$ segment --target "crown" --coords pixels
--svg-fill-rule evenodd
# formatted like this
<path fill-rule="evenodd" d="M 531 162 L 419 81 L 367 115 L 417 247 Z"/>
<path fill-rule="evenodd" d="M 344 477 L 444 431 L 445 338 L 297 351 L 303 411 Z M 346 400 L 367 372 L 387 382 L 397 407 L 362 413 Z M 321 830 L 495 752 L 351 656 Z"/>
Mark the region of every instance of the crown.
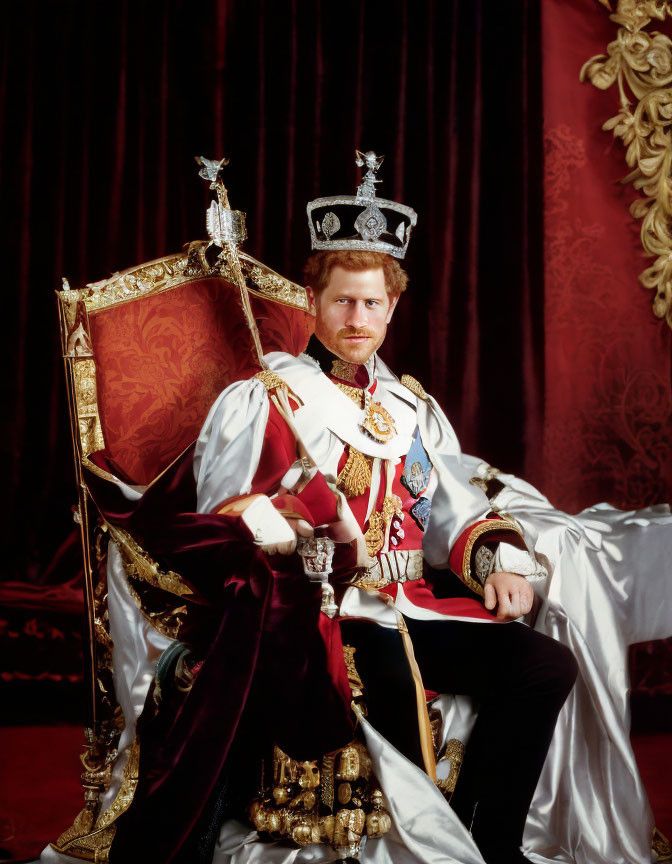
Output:
<path fill-rule="evenodd" d="M 311 249 L 316 250 L 356 250 L 379 251 L 403 260 L 406 253 L 412 228 L 417 223 L 417 214 L 412 208 L 396 202 L 376 197 L 376 184 L 382 182 L 375 177 L 385 157 L 370 151 L 363 153 L 356 150 L 356 165 L 367 168 L 355 196 L 326 197 L 316 199 L 308 203 L 307 210 L 311 239 Z"/>

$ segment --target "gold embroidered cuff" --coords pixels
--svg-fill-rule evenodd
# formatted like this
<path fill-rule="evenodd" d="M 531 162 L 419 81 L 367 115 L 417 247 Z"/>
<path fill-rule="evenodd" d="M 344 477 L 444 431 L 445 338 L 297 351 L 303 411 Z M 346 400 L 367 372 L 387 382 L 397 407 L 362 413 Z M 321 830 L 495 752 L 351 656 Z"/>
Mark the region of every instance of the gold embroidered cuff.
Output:
<path fill-rule="evenodd" d="M 496 532 L 513 534 L 517 542 L 513 545 L 518 545 L 522 542 L 522 534 L 518 527 L 506 520 L 500 519 L 490 519 L 473 527 L 466 542 L 462 558 L 462 570 L 461 577 L 465 584 L 479 595 L 484 597 L 484 585 L 478 581 L 475 563 L 475 555 L 486 535 Z"/>

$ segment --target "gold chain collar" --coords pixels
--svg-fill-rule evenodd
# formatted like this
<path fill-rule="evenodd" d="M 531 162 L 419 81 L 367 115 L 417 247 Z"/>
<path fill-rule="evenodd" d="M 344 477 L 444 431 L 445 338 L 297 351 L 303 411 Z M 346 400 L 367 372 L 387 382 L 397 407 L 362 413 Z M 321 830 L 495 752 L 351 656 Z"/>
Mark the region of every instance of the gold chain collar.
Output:
<path fill-rule="evenodd" d="M 340 382 L 334 382 L 338 388 L 356 404 L 360 409 L 364 408 L 366 400 L 366 390 Z"/>

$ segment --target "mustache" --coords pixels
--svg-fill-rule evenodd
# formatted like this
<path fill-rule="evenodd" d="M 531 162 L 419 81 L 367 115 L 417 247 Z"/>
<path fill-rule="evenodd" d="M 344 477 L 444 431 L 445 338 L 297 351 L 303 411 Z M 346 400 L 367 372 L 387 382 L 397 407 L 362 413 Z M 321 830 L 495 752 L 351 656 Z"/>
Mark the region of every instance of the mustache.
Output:
<path fill-rule="evenodd" d="M 349 327 L 347 328 L 343 328 L 336 333 L 337 337 L 345 338 L 350 337 L 364 337 L 373 338 L 374 333 L 368 329 L 360 329 Z"/>

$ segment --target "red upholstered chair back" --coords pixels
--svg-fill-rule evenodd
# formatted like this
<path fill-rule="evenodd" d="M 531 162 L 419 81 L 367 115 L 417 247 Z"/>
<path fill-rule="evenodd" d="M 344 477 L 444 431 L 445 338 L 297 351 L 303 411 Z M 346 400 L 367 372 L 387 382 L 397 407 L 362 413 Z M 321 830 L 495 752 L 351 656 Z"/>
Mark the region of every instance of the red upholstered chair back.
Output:
<path fill-rule="evenodd" d="M 96 294 L 84 295 L 88 316 L 87 327 L 95 369 L 96 420 L 104 442 L 104 452 L 115 473 L 134 484 L 147 484 L 166 468 L 197 436 L 212 403 L 223 389 L 233 382 L 250 377 L 260 369 L 237 286 L 221 275 L 209 275 L 173 280 L 176 284 L 143 291 L 137 278 L 131 283 L 127 298 L 115 283 L 115 296 L 102 302 Z M 306 310 L 303 290 L 245 256 L 243 264 L 251 291 L 250 298 L 264 353 L 277 350 L 298 354 L 305 348 L 313 326 L 313 318 Z M 82 446 L 83 453 L 100 448 L 100 434 L 95 446 Z M 110 288 L 109 282 L 91 286 L 92 291 Z"/>

